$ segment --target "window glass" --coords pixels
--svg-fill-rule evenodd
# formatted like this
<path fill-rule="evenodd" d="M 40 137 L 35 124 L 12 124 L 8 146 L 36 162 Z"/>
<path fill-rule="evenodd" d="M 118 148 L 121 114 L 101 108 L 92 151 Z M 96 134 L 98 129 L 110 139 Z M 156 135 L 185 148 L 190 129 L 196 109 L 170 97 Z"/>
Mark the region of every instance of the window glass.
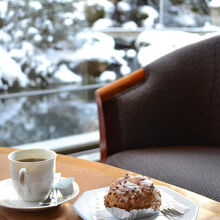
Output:
<path fill-rule="evenodd" d="M 1 0 L 0 5 L 0 108 L 0 145 L 11 146 L 40 141 L 98 130 L 97 110 L 94 95 L 95 89 L 128 74 L 137 69 L 178 48 L 216 34 L 220 24 L 219 14 L 220 6 L 218 0 L 115 0 L 21 0 L 17 1 L 11 0 Z"/>

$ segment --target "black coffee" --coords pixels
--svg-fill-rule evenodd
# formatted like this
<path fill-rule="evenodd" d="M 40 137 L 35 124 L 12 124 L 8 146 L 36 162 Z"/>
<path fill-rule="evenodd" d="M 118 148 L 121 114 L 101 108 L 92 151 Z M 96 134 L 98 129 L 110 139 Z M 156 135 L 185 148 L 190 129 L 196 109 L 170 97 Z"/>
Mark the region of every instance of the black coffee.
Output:
<path fill-rule="evenodd" d="M 37 162 L 46 160 L 47 159 L 39 158 L 28 158 L 24 159 L 18 160 L 20 162 Z"/>

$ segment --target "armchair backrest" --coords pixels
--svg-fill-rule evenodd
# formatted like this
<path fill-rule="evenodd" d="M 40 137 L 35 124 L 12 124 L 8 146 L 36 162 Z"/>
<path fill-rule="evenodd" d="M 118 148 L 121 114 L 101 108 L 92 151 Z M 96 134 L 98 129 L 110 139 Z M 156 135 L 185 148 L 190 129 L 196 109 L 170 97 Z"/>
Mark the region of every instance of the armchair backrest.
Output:
<path fill-rule="evenodd" d="M 220 35 L 185 47 L 168 54 L 143 68 L 96 91 L 96 99 L 98 107 L 101 141 L 100 141 L 102 161 L 105 161 L 106 157 L 117 152 L 129 149 L 159 146 L 184 145 L 209 145 L 216 146 L 220 145 Z"/>

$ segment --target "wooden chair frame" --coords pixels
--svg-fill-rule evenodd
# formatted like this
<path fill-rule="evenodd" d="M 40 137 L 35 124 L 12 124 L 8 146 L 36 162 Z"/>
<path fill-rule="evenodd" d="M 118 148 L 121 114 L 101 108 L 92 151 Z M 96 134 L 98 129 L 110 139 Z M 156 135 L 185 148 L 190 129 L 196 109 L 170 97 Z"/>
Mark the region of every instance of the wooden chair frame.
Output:
<path fill-rule="evenodd" d="M 100 136 L 100 140 L 101 160 L 102 162 L 106 162 L 107 156 L 107 143 L 105 118 L 104 117 L 103 103 L 109 100 L 126 90 L 145 80 L 146 76 L 146 72 L 144 68 L 142 68 L 130 74 L 111 83 L 95 91 L 95 98 L 97 103 L 98 109 L 99 124 Z"/>

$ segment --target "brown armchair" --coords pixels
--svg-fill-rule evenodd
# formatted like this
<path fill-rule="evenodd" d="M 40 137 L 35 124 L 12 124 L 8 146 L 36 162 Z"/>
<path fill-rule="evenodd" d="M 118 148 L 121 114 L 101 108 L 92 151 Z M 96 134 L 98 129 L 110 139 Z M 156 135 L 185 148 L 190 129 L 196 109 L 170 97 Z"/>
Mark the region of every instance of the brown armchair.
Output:
<path fill-rule="evenodd" d="M 98 107 L 100 130 L 100 135 L 101 161 L 109 164 L 143 174 L 190 190 L 206 196 L 215 200 L 220 201 L 220 35 L 188 46 L 175 51 L 163 57 L 141 69 L 102 88 L 96 90 L 96 99 Z"/>

